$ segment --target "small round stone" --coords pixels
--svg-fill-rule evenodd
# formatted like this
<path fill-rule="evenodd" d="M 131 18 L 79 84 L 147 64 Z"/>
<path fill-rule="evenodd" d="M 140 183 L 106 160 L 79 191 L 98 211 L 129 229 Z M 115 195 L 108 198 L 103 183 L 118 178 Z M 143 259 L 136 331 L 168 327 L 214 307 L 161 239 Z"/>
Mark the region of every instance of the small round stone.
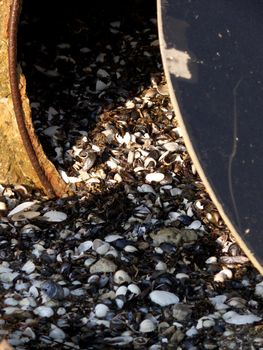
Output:
<path fill-rule="evenodd" d="M 95 313 L 96 317 L 101 318 L 105 318 L 105 315 L 106 317 L 108 310 L 109 312 L 109 307 L 107 305 L 103 304 L 97 304 L 95 308 Z"/>

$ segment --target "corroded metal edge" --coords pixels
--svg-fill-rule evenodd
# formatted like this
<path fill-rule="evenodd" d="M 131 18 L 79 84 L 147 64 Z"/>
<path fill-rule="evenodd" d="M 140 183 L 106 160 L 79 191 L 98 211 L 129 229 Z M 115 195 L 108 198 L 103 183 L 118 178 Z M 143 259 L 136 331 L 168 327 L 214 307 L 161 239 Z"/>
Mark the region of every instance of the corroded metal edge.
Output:
<path fill-rule="evenodd" d="M 7 184 L 23 184 L 43 190 L 50 197 L 61 196 L 67 193 L 67 186 L 61 178 L 54 166 L 46 157 L 34 131 L 31 116 L 31 112 L 28 99 L 26 95 L 26 82 L 24 77 L 17 68 L 17 29 L 21 5 L 21 0 L 6 0 L 0 2 L 0 182 Z"/>

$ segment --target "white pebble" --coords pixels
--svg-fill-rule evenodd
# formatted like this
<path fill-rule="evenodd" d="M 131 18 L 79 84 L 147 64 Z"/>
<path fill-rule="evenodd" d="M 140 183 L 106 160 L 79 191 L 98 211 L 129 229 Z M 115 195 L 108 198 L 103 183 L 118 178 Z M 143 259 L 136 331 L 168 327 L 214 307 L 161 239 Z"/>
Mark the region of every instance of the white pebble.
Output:
<path fill-rule="evenodd" d="M 103 304 L 97 304 L 95 308 L 95 313 L 96 317 L 101 318 L 105 318 L 105 315 L 106 317 L 108 310 L 109 312 L 109 307 L 107 305 Z"/>
<path fill-rule="evenodd" d="M 173 293 L 165 291 L 157 290 L 153 291 L 152 291 L 149 296 L 152 301 L 153 302 L 161 306 L 165 306 L 169 305 L 176 304 L 179 302 L 179 298 Z"/>
<path fill-rule="evenodd" d="M 51 307 L 44 306 L 40 306 L 38 307 L 34 310 L 34 314 L 35 314 L 41 317 L 45 317 L 48 318 L 53 316 L 54 315 L 54 311 L 53 310 Z"/>
<path fill-rule="evenodd" d="M 123 270 L 119 270 L 114 274 L 114 278 L 113 278 L 115 283 L 117 284 L 130 283 L 131 281 L 131 279 L 127 272 L 126 272 Z"/>
<path fill-rule="evenodd" d="M 116 264 L 112 261 L 104 258 L 99 259 L 97 262 L 90 266 L 90 272 L 91 274 L 100 273 L 115 272 L 117 268 Z"/>
<path fill-rule="evenodd" d="M 153 321 L 149 319 L 147 319 L 143 320 L 140 324 L 139 331 L 143 333 L 147 333 L 152 332 L 155 330 L 156 326 L 153 322 Z"/>
<path fill-rule="evenodd" d="M 165 177 L 163 173 L 156 173 L 158 172 L 154 173 L 147 174 L 145 179 L 147 180 L 145 181 L 152 182 L 161 182 L 164 178 Z"/>
<path fill-rule="evenodd" d="M 27 273 L 27 274 L 31 274 L 35 269 L 35 264 L 30 260 L 28 260 L 23 266 L 21 269 L 23 271 Z"/>

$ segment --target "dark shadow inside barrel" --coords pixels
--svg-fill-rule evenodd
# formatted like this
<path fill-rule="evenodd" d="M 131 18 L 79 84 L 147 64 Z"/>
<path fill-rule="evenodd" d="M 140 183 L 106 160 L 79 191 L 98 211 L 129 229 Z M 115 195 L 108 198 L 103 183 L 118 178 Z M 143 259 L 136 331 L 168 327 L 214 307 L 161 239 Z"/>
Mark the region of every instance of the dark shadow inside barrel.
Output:
<path fill-rule="evenodd" d="M 157 38 L 156 13 L 155 1 L 150 0 L 136 1 L 132 0 L 128 1 L 115 0 L 111 1 L 53 1 L 48 0 L 35 2 L 24 0 L 19 27 L 18 44 L 19 60 L 27 81 L 27 93 L 31 103 L 33 124 L 46 154 L 58 168 L 65 169 L 70 176 L 77 176 L 72 166 L 75 160 L 72 156 L 72 148 L 84 137 L 88 137 L 102 114 L 124 105 L 146 87 L 150 85 L 151 75 L 160 72 L 160 57 L 158 45 L 149 45 L 150 41 L 154 42 Z"/>

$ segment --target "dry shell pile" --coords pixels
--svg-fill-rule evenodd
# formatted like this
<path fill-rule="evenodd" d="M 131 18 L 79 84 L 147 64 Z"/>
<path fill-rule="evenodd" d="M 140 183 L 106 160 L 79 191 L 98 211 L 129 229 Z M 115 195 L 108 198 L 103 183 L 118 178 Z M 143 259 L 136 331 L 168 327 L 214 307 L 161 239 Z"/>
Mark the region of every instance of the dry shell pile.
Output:
<path fill-rule="evenodd" d="M 110 11 L 100 11 L 100 28 L 92 16 L 83 21 L 83 15 L 67 22 L 71 35 L 40 44 L 34 37 L 26 37 L 23 48 L 22 65 L 29 76 L 28 87 L 36 127 L 48 155 L 57 165 L 65 181 L 78 191 L 76 196 L 49 201 L 39 193 L 33 193 L 23 186 L 0 186 L 0 294 L 1 298 L 0 333 L 16 350 L 35 349 L 176 349 L 180 350 L 215 349 L 263 349 L 263 281 L 231 237 L 198 177 L 187 153 L 169 98 L 160 60 L 154 7 L 148 5 L 137 14 L 132 11 L 124 17 Z M 20 30 L 33 36 L 36 31 L 27 29 L 29 25 L 41 27 L 41 18 L 36 16 L 33 24 L 25 12 Z M 34 49 L 36 54 L 28 58 L 26 48 Z"/>

